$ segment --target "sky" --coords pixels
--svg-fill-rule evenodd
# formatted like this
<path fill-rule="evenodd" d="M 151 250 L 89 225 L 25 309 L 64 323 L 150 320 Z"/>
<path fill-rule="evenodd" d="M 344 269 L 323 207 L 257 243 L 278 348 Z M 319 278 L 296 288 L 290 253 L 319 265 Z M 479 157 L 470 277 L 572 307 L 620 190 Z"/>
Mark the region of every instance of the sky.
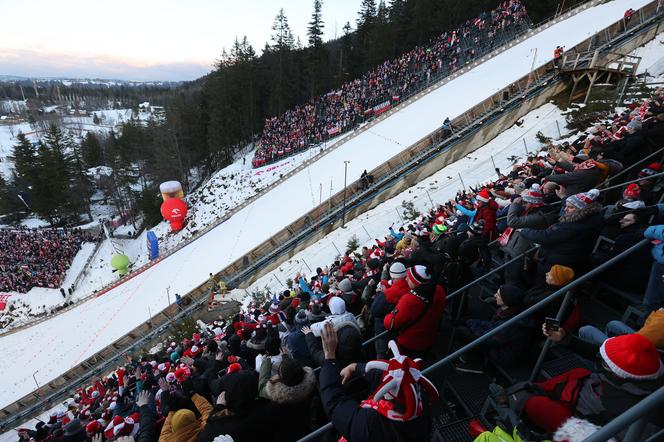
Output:
<path fill-rule="evenodd" d="M 0 0 L 2 23 L 0 27 L 0 75 L 39 77 L 105 78 L 142 81 L 157 80 L 192 80 L 209 72 L 224 47 L 229 48 L 236 37 L 246 36 L 259 54 L 270 37 L 272 23 L 280 8 L 284 9 L 294 34 L 306 42 L 306 30 L 313 8 L 313 0 L 108 0 Z M 342 34 L 341 28 L 348 20 L 354 28 L 361 0 L 323 0 L 323 9 L 326 40 Z"/>

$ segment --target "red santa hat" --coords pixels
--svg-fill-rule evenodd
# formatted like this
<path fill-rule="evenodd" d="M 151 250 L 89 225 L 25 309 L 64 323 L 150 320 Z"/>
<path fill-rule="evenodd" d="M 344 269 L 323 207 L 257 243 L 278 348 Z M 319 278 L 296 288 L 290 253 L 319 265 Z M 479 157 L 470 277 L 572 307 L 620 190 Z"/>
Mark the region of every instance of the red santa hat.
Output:
<path fill-rule="evenodd" d="M 491 197 L 489 193 L 488 189 L 484 188 L 476 195 L 476 200 L 484 203 L 488 203 L 490 201 Z"/>
<path fill-rule="evenodd" d="M 661 172 L 661 168 L 662 168 L 661 164 L 657 162 L 656 162 L 649 165 L 645 168 L 640 171 L 638 175 L 639 178 L 646 178 Z"/>
<path fill-rule="evenodd" d="M 183 368 L 182 366 L 176 370 L 174 374 L 176 379 L 179 381 L 177 382 L 183 383 L 190 375 L 191 377 L 191 370 L 185 365 Z"/>
<path fill-rule="evenodd" d="M 166 373 L 170 371 L 170 363 L 168 362 L 163 362 L 165 363 L 160 363 L 157 367 L 158 370 L 163 373 Z"/>
<path fill-rule="evenodd" d="M 414 360 L 404 355 L 401 355 L 395 342 L 391 340 L 388 345 L 395 356 L 388 361 L 382 360 L 370 361 L 366 365 L 365 371 L 378 370 L 383 371 L 382 382 L 368 399 L 361 402 L 360 407 L 373 409 L 390 420 L 405 422 L 418 418 L 422 415 L 423 405 L 421 394 L 422 389 L 426 390 L 430 398 L 434 401 L 438 399 L 438 392 L 435 386 L 420 373 L 419 359 Z"/>
<path fill-rule="evenodd" d="M 86 425 L 85 428 L 86 433 L 91 434 L 96 434 L 101 432 L 103 428 L 102 423 L 98 420 L 93 420 Z"/>
<path fill-rule="evenodd" d="M 137 434 L 139 425 L 136 423 L 132 417 L 123 418 L 122 416 L 115 416 L 106 428 L 104 434 L 107 440 L 114 439 L 121 436 L 133 436 Z"/>
<path fill-rule="evenodd" d="M 648 339 L 641 335 L 637 333 L 618 336 L 605 340 L 600 349 L 600 355 L 608 367 L 614 374 L 623 379 L 644 380 L 652 380 L 661 377 L 664 373 L 664 368 L 656 347 Z"/>

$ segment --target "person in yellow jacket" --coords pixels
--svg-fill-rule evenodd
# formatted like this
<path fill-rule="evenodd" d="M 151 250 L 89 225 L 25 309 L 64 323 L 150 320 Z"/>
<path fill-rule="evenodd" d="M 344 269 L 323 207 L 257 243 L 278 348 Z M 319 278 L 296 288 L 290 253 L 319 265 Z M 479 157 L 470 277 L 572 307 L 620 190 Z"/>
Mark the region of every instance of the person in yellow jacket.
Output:
<path fill-rule="evenodd" d="M 191 399 L 201 415 L 200 419 L 197 419 L 193 411 L 186 409 L 182 409 L 169 413 L 165 421 L 159 438 L 159 442 L 195 442 L 200 432 L 206 424 L 209 416 L 213 409 L 212 405 L 203 397 L 195 393 Z"/>

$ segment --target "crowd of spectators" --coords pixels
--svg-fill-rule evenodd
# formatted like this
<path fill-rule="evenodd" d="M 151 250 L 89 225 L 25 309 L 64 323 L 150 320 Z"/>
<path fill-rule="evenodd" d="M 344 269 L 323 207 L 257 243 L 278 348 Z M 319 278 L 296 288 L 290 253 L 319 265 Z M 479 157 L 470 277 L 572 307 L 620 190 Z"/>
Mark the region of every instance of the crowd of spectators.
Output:
<path fill-rule="evenodd" d="M 397 229 L 391 225 L 384 238 L 358 250 L 351 250 L 311 275 L 294 274 L 293 286 L 263 302 L 253 303 L 227 321 L 213 322 L 184 339 L 166 343 L 157 354 L 128 362 L 108 376 L 82 390 L 35 429 L 18 430 L 22 439 L 69 441 L 113 440 L 130 435 L 139 441 L 294 441 L 331 420 L 335 433 L 350 441 L 431 440 L 431 404 L 440 394 L 419 370 L 450 351 L 485 335 L 595 267 L 647 238 L 653 241 L 576 292 L 557 323 L 554 319 L 562 302 L 555 301 L 464 354 L 454 365 L 457 372 L 481 374 L 495 365 L 505 368 L 524 363 L 537 343 L 548 339 L 597 361 L 593 370 L 579 366 L 544 382 L 491 386 L 499 410 L 499 424 L 491 433 L 474 421 L 473 434 L 486 442 L 513 432 L 509 425 L 555 441 L 575 440 L 611 420 L 664 384 L 664 369 L 659 351 L 664 349 L 664 224 L 663 183 L 659 151 L 664 145 L 664 90 L 658 88 L 652 97 L 621 112 L 608 114 L 572 142 L 548 143 L 543 149 L 477 189 L 469 189 Z M 599 284 L 608 281 L 638 294 L 643 325 L 612 322 L 605 331 L 588 324 L 580 300 Z M 483 285 L 492 292 L 470 291 L 463 305 L 446 295 L 512 258 L 516 261 Z M 646 432 L 663 426 L 661 413 L 647 420 Z M 615 189 L 604 186 L 612 177 L 625 185 Z M 362 344 L 364 338 L 377 337 L 370 347 Z M 595 247 L 601 235 L 610 246 Z"/>
<path fill-rule="evenodd" d="M 489 13 L 485 12 L 473 19 L 469 19 L 455 30 L 445 32 L 426 45 L 419 46 L 395 59 L 386 61 L 360 78 L 344 84 L 339 89 L 317 97 L 302 105 L 288 110 L 283 115 L 267 118 L 251 165 L 258 167 L 268 164 L 308 148 L 310 144 L 317 144 L 352 129 L 367 118 L 385 111 L 392 105 L 433 79 L 454 71 L 479 55 L 482 50 L 491 51 L 505 32 L 515 33 L 527 26 L 526 10 L 519 0 L 506 0 Z"/>
<path fill-rule="evenodd" d="M 32 287 L 60 288 L 68 270 L 82 243 L 94 240 L 90 234 L 79 229 L 0 229 L 0 292 L 14 292 L 27 293 Z"/>

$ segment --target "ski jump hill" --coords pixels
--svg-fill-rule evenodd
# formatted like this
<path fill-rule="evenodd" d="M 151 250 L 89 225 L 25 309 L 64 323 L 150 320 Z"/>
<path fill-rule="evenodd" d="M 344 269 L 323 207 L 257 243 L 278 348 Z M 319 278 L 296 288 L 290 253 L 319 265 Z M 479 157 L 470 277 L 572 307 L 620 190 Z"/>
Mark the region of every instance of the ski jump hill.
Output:
<path fill-rule="evenodd" d="M 344 161 L 349 161 L 347 182 L 354 183 L 364 170 L 373 170 L 405 152 L 410 146 L 439 129 L 445 117 L 455 118 L 537 69 L 550 63 L 554 48 L 559 44 L 571 48 L 620 20 L 627 8 L 638 9 L 651 4 L 651 0 L 614 0 L 607 3 L 593 2 L 584 6 L 508 45 L 506 49 L 492 57 L 483 59 L 412 99 L 394 112 L 369 127 L 352 134 L 340 145 L 285 179 L 222 223 L 162 260 L 99 296 L 88 300 L 63 313 L 11 334 L 0 336 L 0 346 L 7 357 L 0 360 L 0 371 L 3 375 L 0 405 L 6 417 L 22 408 L 20 400 L 31 394 L 37 386 L 59 385 L 72 378 L 64 374 L 80 365 L 83 369 L 94 366 L 87 361 L 122 338 L 168 306 L 175 293 L 186 294 L 200 287 L 212 272 L 216 274 L 244 256 L 320 205 L 319 188 L 336 194 L 344 189 Z"/>

